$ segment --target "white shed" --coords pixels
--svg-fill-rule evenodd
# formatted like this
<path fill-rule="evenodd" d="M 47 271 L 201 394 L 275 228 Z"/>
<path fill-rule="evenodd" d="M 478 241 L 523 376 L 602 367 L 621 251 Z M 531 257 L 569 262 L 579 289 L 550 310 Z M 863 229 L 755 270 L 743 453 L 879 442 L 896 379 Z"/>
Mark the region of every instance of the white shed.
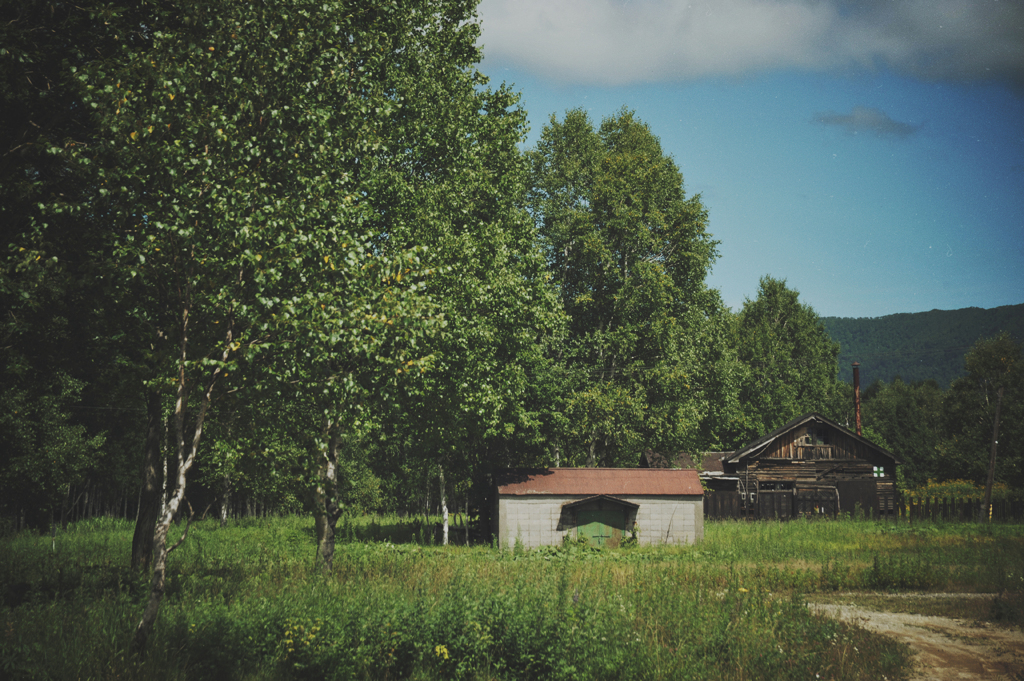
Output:
<path fill-rule="evenodd" d="M 546 469 L 510 469 L 502 472 L 497 478 L 496 515 L 498 522 L 498 538 L 502 547 L 512 547 L 518 539 L 526 547 L 560 544 L 565 536 L 587 536 L 593 544 L 615 547 L 636 525 L 641 544 L 676 544 L 693 543 L 703 537 L 703 491 L 696 469 L 677 469 L 550 468 Z"/>

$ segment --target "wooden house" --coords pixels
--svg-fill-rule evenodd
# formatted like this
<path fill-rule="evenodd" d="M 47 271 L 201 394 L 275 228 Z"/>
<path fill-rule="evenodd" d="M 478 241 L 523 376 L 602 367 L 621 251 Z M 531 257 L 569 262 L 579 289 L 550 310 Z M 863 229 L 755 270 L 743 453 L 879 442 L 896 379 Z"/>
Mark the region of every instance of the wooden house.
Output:
<path fill-rule="evenodd" d="M 780 428 L 721 458 L 722 473 L 718 477 L 723 481 L 735 482 L 734 498 L 709 499 L 712 512 L 723 500 L 739 509 L 741 516 L 783 518 L 816 513 L 855 512 L 858 508 L 876 515 L 895 512 L 895 468 L 900 462 L 888 451 L 819 414 L 809 413 L 794 419 Z M 713 512 L 709 515 L 734 515 Z"/>

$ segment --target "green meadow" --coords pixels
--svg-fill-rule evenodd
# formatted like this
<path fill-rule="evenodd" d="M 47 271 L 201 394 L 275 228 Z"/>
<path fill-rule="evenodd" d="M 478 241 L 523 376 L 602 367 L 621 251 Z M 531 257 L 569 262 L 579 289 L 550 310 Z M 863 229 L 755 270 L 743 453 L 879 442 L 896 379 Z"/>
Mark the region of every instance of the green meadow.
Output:
<path fill-rule="evenodd" d="M 602 550 L 576 544 L 532 550 L 433 545 L 423 522 L 375 516 L 343 521 L 333 572 L 325 573 L 315 564 L 311 519 L 291 516 L 238 522 L 222 529 L 215 521 L 194 523 L 186 540 L 171 554 L 168 588 L 155 631 L 143 656 L 129 652 L 130 635 L 141 613 L 149 582 L 127 567 L 133 526 L 124 521 L 95 520 L 74 524 L 54 537 L 23 532 L 0 537 L 0 677 L 11 679 L 611 679 L 907 679 L 913 665 L 909 649 L 893 640 L 812 613 L 806 601 L 835 593 L 974 592 L 991 594 L 979 616 L 1020 626 L 1024 578 L 1024 528 L 1017 525 L 886 523 L 869 521 L 707 522 L 704 541 L 692 546 Z"/>

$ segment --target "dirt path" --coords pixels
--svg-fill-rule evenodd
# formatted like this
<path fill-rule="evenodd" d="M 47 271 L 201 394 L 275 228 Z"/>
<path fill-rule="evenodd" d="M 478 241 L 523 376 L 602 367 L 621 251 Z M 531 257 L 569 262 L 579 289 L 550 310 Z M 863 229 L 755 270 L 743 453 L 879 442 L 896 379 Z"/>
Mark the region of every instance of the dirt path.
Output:
<path fill-rule="evenodd" d="M 1024 633 L 975 622 L 969 622 L 944 617 L 873 611 L 850 605 L 811 604 L 814 609 L 873 631 L 889 635 L 908 644 L 916 653 L 916 669 L 912 679 L 950 681 L 981 679 L 1004 679 L 1014 681 L 1024 681 Z"/>

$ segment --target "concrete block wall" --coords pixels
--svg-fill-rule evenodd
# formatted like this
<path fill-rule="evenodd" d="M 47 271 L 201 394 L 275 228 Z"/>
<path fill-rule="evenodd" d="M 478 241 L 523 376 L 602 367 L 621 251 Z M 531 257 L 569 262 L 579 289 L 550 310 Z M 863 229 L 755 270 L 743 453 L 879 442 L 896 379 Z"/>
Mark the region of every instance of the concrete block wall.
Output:
<path fill-rule="evenodd" d="M 518 538 L 526 548 L 560 544 L 567 533 L 575 534 L 575 527 L 558 527 L 563 504 L 583 498 L 582 496 L 563 496 L 555 497 L 539 496 L 501 496 L 498 500 L 498 536 L 501 547 L 511 548 Z M 640 539 L 642 544 L 677 544 L 692 543 L 703 538 L 703 501 L 701 497 L 656 496 L 620 497 L 639 506 L 636 512 L 636 521 L 641 530 Z"/>
<path fill-rule="evenodd" d="M 652 496 L 651 497 L 620 497 L 639 506 L 636 512 L 636 522 L 640 529 L 640 542 L 645 545 L 658 544 L 690 544 L 703 538 L 703 497 Z"/>
<path fill-rule="evenodd" d="M 556 545 L 561 543 L 563 537 L 571 528 L 558 529 L 562 504 L 571 499 L 565 497 L 528 496 L 500 497 L 498 502 L 499 524 L 499 539 L 501 547 L 512 548 L 518 538 L 527 549 L 545 545 Z"/>

